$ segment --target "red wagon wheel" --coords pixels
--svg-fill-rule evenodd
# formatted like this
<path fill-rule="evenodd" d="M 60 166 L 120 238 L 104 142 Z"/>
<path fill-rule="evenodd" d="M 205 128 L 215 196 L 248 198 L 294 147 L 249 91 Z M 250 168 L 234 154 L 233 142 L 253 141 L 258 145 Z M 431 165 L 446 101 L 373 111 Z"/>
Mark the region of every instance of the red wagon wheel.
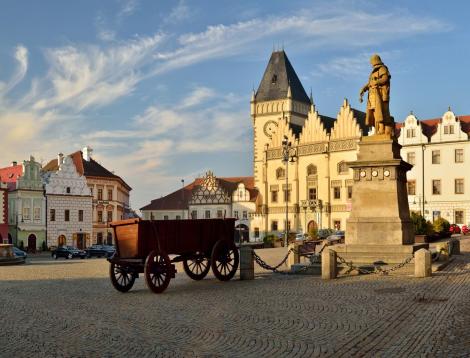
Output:
<path fill-rule="evenodd" d="M 239 254 L 234 242 L 226 240 L 218 240 L 214 246 L 212 251 L 211 262 L 212 271 L 217 278 L 222 281 L 227 281 L 231 279 L 235 274 L 237 270 L 239 262 Z"/>
<path fill-rule="evenodd" d="M 210 269 L 210 263 L 207 257 L 203 254 L 197 254 L 194 258 L 183 260 L 183 267 L 186 273 L 191 279 L 196 280 L 202 280 L 206 276 Z"/>
<path fill-rule="evenodd" d="M 132 288 L 136 278 L 134 274 L 126 267 L 112 262 L 110 265 L 110 278 L 113 285 L 115 289 L 121 292 L 128 292 Z"/>
<path fill-rule="evenodd" d="M 168 286 L 171 279 L 175 277 L 175 268 L 173 264 L 172 265 L 168 255 L 162 252 L 154 251 L 150 252 L 145 261 L 144 273 L 147 286 L 155 293 L 162 293 Z"/>

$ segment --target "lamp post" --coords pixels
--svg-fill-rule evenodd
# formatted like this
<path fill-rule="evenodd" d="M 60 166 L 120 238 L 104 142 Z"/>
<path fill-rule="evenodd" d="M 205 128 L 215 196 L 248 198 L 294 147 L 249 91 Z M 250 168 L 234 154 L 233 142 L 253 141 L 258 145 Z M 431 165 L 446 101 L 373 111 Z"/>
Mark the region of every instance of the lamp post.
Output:
<path fill-rule="evenodd" d="M 427 203 L 423 195 L 419 194 L 417 194 L 416 196 L 415 194 L 413 201 L 413 205 L 416 205 L 416 198 L 418 198 L 418 206 L 420 209 L 421 214 L 424 218 L 424 204 Z"/>
<path fill-rule="evenodd" d="M 184 179 L 181 179 L 182 187 L 182 217 L 180 218 L 184 219 L 184 183 L 185 183 Z M 189 211 L 188 213 L 188 219 L 189 217 Z"/>
<path fill-rule="evenodd" d="M 288 141 L 288 137 L 284 136 L 282 143 L 282 161 L 285 165 L 285 171 L 286 187 L 284 193 L 284 197 L 286 206 L 285 233 L 285 238 L 284 243 L 287 248 L 288 240 L 288 235 L 289 231 L 288 224 L 288 207 L 289 201 L 288 178 L 288 166 L 289 162 L 292 163 L 296 161 L 297 155 L 295 148 L 292 148 L 292 144 Z"/>
<path fill-rule="evenodd" d="M 424 153 L 426 148 L 425 144 L 422 144 L 422 183 L 422 192 L 421 194 L 423 199 L 422 202 L 422 214 L 423 218 L 425 214 L 425 209 L 424 190 L 424 186 L 425 186 L 424 182 L 425 178 L 424 175 L 425 173 L 424 168 L 425 164 L 424 160 L 425 158 Z"/>

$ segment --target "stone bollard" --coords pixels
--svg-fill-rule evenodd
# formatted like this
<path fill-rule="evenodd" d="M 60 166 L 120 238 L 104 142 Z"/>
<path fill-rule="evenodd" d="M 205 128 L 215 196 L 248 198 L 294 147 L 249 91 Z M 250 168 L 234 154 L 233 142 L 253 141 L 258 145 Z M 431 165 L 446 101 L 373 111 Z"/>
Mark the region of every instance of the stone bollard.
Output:
<path fill-rule="evenodd" d="M 416 251 L 414 256 L 415 262 L 415 277 L 423 278 L 424 277 L 431 277 L 432 275 L 432 265 L 431 267 L 432 262 L 431 253 L 430 251 L 423 248 L 417 251 Z"/>
<path fill-rule="evenodd" d="M 322 279 L 326 280 L 335 279 L 337 275 L 337 262 L 336 251 L 330 250 L 332 249 L 325 248 L 322 253 L 322 260 L 321 265 L 322 271 L 321 270 L 322 278 Z"/>
<path fill-rule="evenodd" d="M 450 254 L 453 255 L 460 255 L 460 243 L 459 239 L 452 239 L 451 242 L 451 249 L 452 247 Z"/>
<path fill-rule="evenodd" d="M 440 242 L 442 243 L 437 243 L 435 247 L 437 251 L 439 254 L 439 261 L 446 261 L 449 259 L 450 253 L 450 249 L 449 251 L 450 246 L 448 242 Z"/>
<path fill-rule="evenodd" d="M 242 246 L 240 249 L 240 280 L 253 280 L 254 278 L 254 252 L 251 246 Z"/>
<path fill-rule="evenodd" d="M 293 242 L 295 243 L 290 243 L 288 246 L 288 250 L 289 250 L 293 249 L 294 251 L 289 255 L 287 263 L 288 263 L 288 267 L 291 268 L 293 265 L 301 263 L 300 262 L 300 257 L 299 252 L 300 244 L 297 242 Z"/>

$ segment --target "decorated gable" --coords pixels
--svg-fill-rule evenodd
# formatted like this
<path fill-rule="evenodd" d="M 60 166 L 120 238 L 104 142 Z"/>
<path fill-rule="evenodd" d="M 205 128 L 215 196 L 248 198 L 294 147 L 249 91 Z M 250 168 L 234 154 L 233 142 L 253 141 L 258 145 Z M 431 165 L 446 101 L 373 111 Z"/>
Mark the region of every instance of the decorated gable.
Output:
<path fill-rule="evenodd" d="M 189 205 L 206 204 L 226 204 L 230 203 L 231 195 L 220 185 L 220 181 L 214 176 L 213 172 L 208 171 L 201 185 L 197 186 L 193 191 Z"/>

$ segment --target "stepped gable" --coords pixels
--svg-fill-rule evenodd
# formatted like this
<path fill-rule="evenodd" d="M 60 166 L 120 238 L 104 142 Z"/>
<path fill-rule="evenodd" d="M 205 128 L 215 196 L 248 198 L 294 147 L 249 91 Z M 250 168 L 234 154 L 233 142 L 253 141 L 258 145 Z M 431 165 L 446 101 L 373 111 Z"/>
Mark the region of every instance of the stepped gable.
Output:
<path fill-rule="evenodd" d="M 306 120 L 302 129 L 299 140 L 300 144 L 304 144 L 314 142 L 328 141 L 328 136 L 326 128 L 330 128 L 331 124 L 331 121 L 325 119 L 330 117 L 321 117 L 313 104 L 312 104 L 309 111 L 307 120 Z"/>
<path fill-rule="evenodd" d="M 188 208 L 188 203 L 191 199 L 193 190 L 203 184 L 204 178 L 196 178 L 193 182 L 178 190 L 172 193 L 160 198 L 152 200 L 151 203 L 139 209 L 141 210 L 182 210 Z M 216 178 L 225 189 L 230 190 L 230 194 L 234 191 L 239 183 L 244 183 L 245 187 L 250 193 L 250 201 L 256 201 L 259 192 L 254 187 L 254 177 L 225 177 L 223 178 Z"/>
<path fill-rule="evenodd" d="M 290 125 L 285 118 L 283 119 L 279 119 L 278 122 L 278 126 L 274 132 L 269 142 L 269 147 L 272 148 L 276 148 L 281 147 L 285 136 L 286 136 L 293 145 L 296 139 L 296 138 L 292 129 Z"/>
<path fill-rule="evenodd" d="M 356 116 L 357 114 L 364 113 L 359 111 L 352 109 L 347 99 L 344 99 L 343 104 L 337 116 L 337 120 L 335 121 L 334 126 L 331 130 L 330 135 L 330 139 L 335 140 L 346 138 L 361 137 L 359 136 L 364 135 L 364 129 L 360 125 L 359 121 Z M 363 120 L 365 120 L 365 113 L 363 117 Z"/>
<path fill-rule="evenodd" d="M 310 104 L 310 100 L 305 91 L 285 52 L 283 50 L 273 52 L 271 56 L 255 96 L 255 101 L 267 101 L 283 99 L 287 98 L 288 89 L 290 85 L 292 99 L 301 102 Z"/>

